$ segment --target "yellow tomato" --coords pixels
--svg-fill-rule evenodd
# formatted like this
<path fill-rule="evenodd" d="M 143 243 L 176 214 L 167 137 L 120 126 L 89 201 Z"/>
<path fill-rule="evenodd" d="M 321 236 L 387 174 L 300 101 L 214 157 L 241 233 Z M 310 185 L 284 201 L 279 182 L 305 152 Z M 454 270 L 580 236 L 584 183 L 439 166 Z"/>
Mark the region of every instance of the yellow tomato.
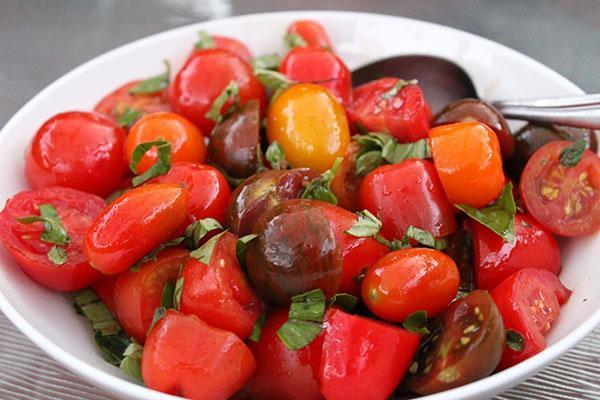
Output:
<path fill-rule="evenodd" d="M 330 93 L 326 88 L 313 84 L 296 84 L 286 90 L 274 100 L 269 109 L 268 113 L 267 134 L 269 142 L 277 141 L 282 147 L 288 160 L 293 167 L 309 167 L 321 173 L 330 168 L 337 157 L 343 156 L 350 141 L 350 134 L 344 109 Z"/>

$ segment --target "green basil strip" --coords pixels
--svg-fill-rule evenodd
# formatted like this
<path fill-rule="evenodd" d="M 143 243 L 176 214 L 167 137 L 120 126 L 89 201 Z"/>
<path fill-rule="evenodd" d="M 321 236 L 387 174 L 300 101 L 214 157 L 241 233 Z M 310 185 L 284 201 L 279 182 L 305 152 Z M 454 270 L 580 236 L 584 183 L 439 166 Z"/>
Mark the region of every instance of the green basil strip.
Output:
<path fill-rule="evenodd" d="M 199 31 L 198 34 L 198 40 L 194 45 L 195 48 L 200 49 L 204 49 L 215 48 L 216 46 L 214 40 L 210 34 L 205 31 Z"/>
<path fill-rule="evenodd" d="M 390 99 L 394 97 L 405 87 L 411 85 L 416 85 L 418 84 L 418 80 L 414 79 L 406 81 L 401 79 L 389 90 L 380 95 L 382 99 L 386 100 Z"/>
<path fill-rule="evenodd" d="M 371 150 L 361 155 L 356 159 L 355 164 L 355 170 L 357 175 L 363 177 L 367 175 L 367 174 L 385 163 L 385 161 L 380 150 Z"/>
<path fill-rule="evenodd" d="M 160 307 L 155 309 L 151 323 L 148 329 L 147 335 L 149 335 L 152 330 L 158 321 L 164 317 L 166 313 L 166 308 L 164 307 Z"/>
<path fill-rule="evenodd" d="M 216 219 L 212 218 L 206 218 L 194 222 L 187 227 L 185 231 L 186 243 L 191 249 L 197 249 L 201 240 L 210 232 L 214 230 L 223 230 L 222 226 Z"/>
<path fill-rule="evenodd" d="M 153 147 L 157 147 L 157 151 L 158 155 L 157 160 L 150 168 L 141 175 L 136 176 L 132 180 L 132 185 L 136 187 L 157 176 L 167 173 L 171 167 L 171 143 L 164 140 L 158 140 L 139 144 L 134 150 L 132 154 L 129 167 L 132 172 L 137 174 L 137 167 L 143 156 L 147 152 Z"/>
<path fill-rule="evenodd" d="M 118 116 L 117 123 L 122 127 L 128 127 L 134 124 L 142 115 L 142 114 L 139 110 L 134 108 L 126 107 L 124 111 Z"/>
<path fill-rule="evenodd" d="M 427 327 L 427 311 L 416 311 L 408 316 L 402 324 L 405 329 L 411 332 L 424 335 L 428 335 L 430 332 Z"/>
<path fill-rule="evenodd" d="M 166 71 L 159 75 L 145 79 L 140 82 L 132 88 L 130 89 L 130 93 L 135 94 L 150 94 L 159 92 L 166 88 L 169 84 L 170 80 L 170 64 L 165 60 Z"/>
<path fill-rule="evenodd" d="M 123 355 L 128 346 L 131 344 L 131 339 L 126 335 L 124 331 L 120 331 L 118 334 L 108 335 L 103 335 L 99 332 L 95 332 L 94 337 L 95 343 L 103 358 L 109 363 L 116 366 L 119 366 L 123 359 Z"/>
<path fill-rule="evenodd" d="M 479 209 L 465 205 L 454 205 L 459 209 L 500 236 L 506 241 L 514 244 L 515 240 L 515 218 L 516 208 L 512 190 L 513 187 L 510 181 L 504 188 L 502 193 L 495 203 L 487 207 Z"/>
<path fill-rule="evenodd" d="M 356 171 L 360 176 L 364 176 L 376 168 L 385 163 L 396 164 L 408 159 L 422 159 L 431 158 L 431 151 L 427 139 L 423 139 L 410 143 L 400 143 L 390 134 L 378 132 L 372 132 L 365 135 L 360 135 L 355 138 L 360 147 L 356 160 Z"/>
<path fill-rule="evenodd" d="M 203 246 L 195 250 L 190 253 L 190 257 L 194 258 L 203 263 L 209 265 L 211 260 L 214 249 L 218 241 L 227 231 L 227 229 L 209 239 Z"/>
<path fill-rule="evenodd" d="M 512 350 L 518 352 L 522 351 L 524 347 L 525 341 L 524 337 L 518 332 L 514 330 L 507 329 L 506 334 L 506 345 Z"/>
<path fill-rule="evenodd" d="M 357 213 L 357 222 L 349 229 L 345 233 L 358 237 L 372 237 L 376 236 L 379 232 L 382 226 L 382 222 L 375 216 L 366 209 Z"/>
<path fill-rule="evenodd" d="M 407 229 L 403 239 L 407 246 L 410 244 L 410 239 L 414 240 L 423 245 L 438 250 L 442 250 L 446 248 L 447 244 L 447 240 L 444 238 L 436 239 L 434 235 L 431 233 L 411 225 Z"/>
<path fill-rule="evenodd" d="M 141 371 L 141 362 L 143 354 L 143 346 L 134 341 L 132 341 L 130 345 L 127 347 L 123 353 L 124 359 L 120 362 L 119 366 L 123 373 L 137 381 L 143 382 L 143 379 Z"/>
<path fill-rule="evenodd" d="M 251 334 L 248 338 L 250 340 L 255 342 L 259 342 L 262 335 L 262 330 L 264 325 L 266 321 L 266 313 L 267 312 L 263 311 L 258 318 L 253 328 L 253 330 Z"/>
<path fill-rule="evenodd" d="M 305 39 L 301 36 L 297 34 L 293 33 L 289 33 L 285 35 L 284 40 L 287 49 L 290 50 L 296 47 L 306 47 L 309 45 L 308 44 Z"/>
<path fill-rule="evenodd" d="M 229 115 L 235 108 L 239 102 L 239 88 L 236 82 L 232 80 L 215 99 L 212 104 L 210 109 L 205 115 L 206 118 L 212 120 L 217 123 L 221 122 L 225 116 Z M 222 114 L 221 111 L 222 107 L 231 99 L 233 104 Z"/>
<path fill-rule="evenodd" d="M 39 222 L 44 222 L 44 229 L 40 237 L 41 240 L 45 242 L 61 246 L 66 246 L 70 243 L 70 238 L 57 213 L 53 205 L 49 204 L 40 204 L 38 208 L 41 216 L 31 216 L 20 218 L 16 218 L 16 221 L 23 224 L 29 224 Z"/>
<path fill-rule="evenodd" d="M 358 298 L 355 296 L 348 293 L 338 293 L 332 297 L 329 301 L 329 306 L 338 305 L 348 312 L 354 312 L 358 303 Z"/>
<path fill-rule="evenodd" d="M 587 140 L 583 139 L 579 139 L 571 145 L 560 152 L 559 157 L 560 164 L 566 167 L 573 167 L 579 164 L 588 146 Z"/>
<path fill-rule="evenodd" d="M 163 307 L 167 309 L 172 308 L 174 308 L 174 302 L 175 284 L 171 282 L 167 281 L 164 286 L 163 289 L 161 299 L 161 307 Z"/>
<path fill-rule="evenodd" d="M 55 244 L 47 254 L 48 259 L 54 264 L 58 266 L 65 264 L 67 261 L 68 257 L 65 249 L 61 247 L 57 247 Z"/>
<path fill-rule="evenodd" d="M 236 246 L 236 254 L 240 265 L 244 266 L 245 264 L 246 255 L 249 243 L 253 240 L 259 236 L 256 234 L 248 234 L 238 239 Z"/>
<path fill-rule="evenodd" d="M 279 54 L 275 53 L 266 54 L 256 58 L 252 60 L 252 64 L 253 68 L 265 69 L 270 70 L 277 70 L 281 63 L 281 58 Z"/>
<path fill-rule="evenodd" d="M 277 332 L 278 336 L 288 349 L 293 350 L 298 350 L 305 347 L 311 343 L 322 331 L 322 324 L 308 321 L 296 320 L 289 320 L 281 326 Z"/>
<path fill-rule="evenodd" d="M 182 292 L 185 280 L 185 278 L 183 277 L 179 277 L 176 282 L 175 285 L 173 296 L 173 307 L 174 309 L 179 311 L 180 309 Z M 181 275 L 181 270 L 182 268 L 180 269 L 180 273 Z M 182 265 L 181 267 L 183 267 L 183 263 Z"/>
<path fill-rule="evenodd" d="M 289 168 L 289 164 L 286 159 L 285 154 L 281 145 L 277 141 L 273 141 L 268 147 L 265 153 L 265 157 L 268 162 L 273 170 L 280 170 Z"/>
<path fill-rule="evenodd" d="M 337 204 L 337 198 L 331 190 L 331 184 L 338 170 L 343 159 L 339 156 L 334 162 L 331 168 L 323 173 L 317 178 L 310 182 L 305 188 L 301 198 L 317 200 L 333 204 Z"/>
<path fill-rule="evenodd" d="M 259 80 L 267 89 L 276 90 L 285 89 L 292 85 L 296 83 L 296 82 L 288 79 L 284 74 L 274 71 L 262 68 L 254 68 L 254 74 Z"/>
<path fill-rule="evenodd" d="M 292 297 L 287 321 L 278 329 L 277 334 L 282 342 L 291 350 L 297 350 L 306 346 L 312 342 L 321 333 L 324 315 L 326 308 L 326 297 L 321 289 L 317 289 L 298 295 Z"/>
<path fill-rule="evenodd" d="M 133 265 L 130 269 L 131 273 L 132 272 L 138 271 L 142 264 L 144 264 L 148 262 L 155 261 L 160 253 L 165 249 L 171 247 L 175 247 L 183 243 L 186 238 L 184 237 L 179 237 L 169 241 L 161 244 Z"/>
<path fill-rule="evenodd" d="M 427 139 L 423 139 L 410 143 L 400 143 L 395 140 L 391 140 L 386 143 L 381 150 L 381 154 L 384 159 L 391 164 L 397 164 L 408 159 L 422 159 L 431 158 L 431 151 Z"/>

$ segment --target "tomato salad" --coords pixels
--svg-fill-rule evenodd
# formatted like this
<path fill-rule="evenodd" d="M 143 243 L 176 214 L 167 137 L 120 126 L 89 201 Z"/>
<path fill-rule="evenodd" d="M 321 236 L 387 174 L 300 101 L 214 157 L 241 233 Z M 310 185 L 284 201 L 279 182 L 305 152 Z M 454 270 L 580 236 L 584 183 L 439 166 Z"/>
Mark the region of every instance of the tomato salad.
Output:
<path fill-rule="evenodd" d="M 25 175 L 31 188 L 10 197 L 0 215 L 0 242 L 29 277 L 52 290 L 72 292 L 77 311 L 91 322 L 94 338 L 104 358 L 151 389 L 195 399 L 316 400 L 378 400 L 436 393 L 475 381 L 535 355 L 546 347 L 546 336 L 571 293 L 560 281 L 561 258 L 556 236 L 594 235 L 600 228 L 600 165 L 594 132 L 565 133 L 567 128 L 529 126 L 514 136 L 503 116 L 483 100 L 465 99 L 449 105 L 438 115 L 433 115 L 417 80 L 386 77 L 353 88 L 349 71 L 319 22 L 295 21 L 286 34 L 287 53 L 254 57 L 240 40 L 201 33 L 185 64 L 172 75 L 168 62 L 166 73 L 124 84 L 102 99 L 93 111 L 70 111 L 53 116 L 38 129 L 25 155 Z"/>

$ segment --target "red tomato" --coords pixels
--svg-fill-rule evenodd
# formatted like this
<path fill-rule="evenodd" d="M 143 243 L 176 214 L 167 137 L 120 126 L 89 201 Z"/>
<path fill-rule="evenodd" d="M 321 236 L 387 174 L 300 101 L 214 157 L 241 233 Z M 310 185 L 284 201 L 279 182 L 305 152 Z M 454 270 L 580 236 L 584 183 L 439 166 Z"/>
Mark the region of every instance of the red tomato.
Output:
<path fill-rule="evenodd" d="M 318 202 L 319 206 L 329 221 L 334 231 L 338 245 L 342 254 L 342 275 L 340 285 L 338 291 L 348 293 L 359 296 L 360 288 L 355 278 L 364 270 L 369 267 L 376 261 L 389 252 L 389 248 L 378 242 L 372 237 L 357 237 L 346 233 L 357 221 L 356 215 L 342 208 L 326 203 Z"/>
<path fill-rule="evenodd" d="M 118 275 L 114 289 L 114 298 L 118 319 L 126 333 L 139 343 L 144 344 L 155 310 L 161 306 L 163 290 L 167 282 L 175 284 L 181 267 L 189 257 L 189 252 L 183 249 L 173 249 L 161 251 L 155 260 L 144 263 L 135 271 L 125 271 Z"/>
<path fill-rule="evenodd" d="M 342 60 L 332 52 L 326 49 L 319 47 L 296 47 L 289 51 L 283 59 L 279 68 L 279 72 L 283 74 L 289 79 L 297 82 L 308 83 L 316 83 L 328 89 L 336 98 L 341 104 L 348 104 L 351 100 L 352 90 L 351 77 L 350 72 Z"/>
<path fill-rule="evenodd" d="M 328 324 L 324 339 L 320 369 L 321 392 L 327 400 L 387 400 L 402 379 L 415 354 L 420 342 L 420 336 L 395 326 L 383 323 L 364 317 L 348 314 L 342 311 L 334 309 L 328 312 Z"/>
<path fill-rule="evenodd" d="M 191 223 L 198 220 L 206 218 L 214 218 L 223 224 L 231 192 L 230 186 L 222 173 L 214 167 L 210 166 L 184 162 L 173 164 L 170 170 L 167 174 L 158 176 L 151 181 L 151 183 L 168 183 L 177 184 L 188 190 L 189 194 L 187 216 L 182 226 L 185 228 Z"/>
<path fill-rule="evenodd" d="M 323 335 L 319 336 L 307 346 L 297 351 L 288 349 L 278 336 L 276 331 L 288 320 L 288 310 L 276 310 L 269 315 L 263 328 L 260 340 L 256 342 L 248 341 L 248 346 L 252 351 L 256 360 L 257 368 L 246 384 L 246 388 L 253 398 L 263 400 L 318 400 L 322 399 L 319 382 L 319 367 L 321 359 L 321 349 L 323 341 Z"/>
<path fill-rule="evenodd" d="M 497 286 L 500 282 L 520 269 L 529 268 L 545 269 L 557 275 L 560 270 L 560 253 L 558 245 L 553 236 L 543 228 L 532 218 L 525 214 L 516 214 L 515 231 L 516 240 L 514 244 L 505 241 L 495 233 L 473 220 L 468 223 L 473 236 L 474 270 L 477 288 L 490 290 Z"/>
<path fill-rule="evenodd" d="M 148 184 L 131 190 L 122 195 L 105 208 L 90 226 L 83 244 L 84 252 L 92 266 L 103 273 L 109 275 L 118 274 L 131 266 L 167 239 L 185 220 L 188 201 L 188 191 L 177 186 L 169 184 Z"/>
<path fill-rule="evenodd" d="M 111 121 L 98 114 L 86 112 L 67 112 L 53 116 L 42 125 L 31 142 L 26 154 L 25 165 L 25 173 L 30 186 L 35 189 L 54 186 L 62 186 L 80 190 L 105 197 L 118 187 L 126 170 L 126 165 L 123 159 L 122 150 L 125 139 L 125 132 Z"/>
<path fill-rule="evenodd" d="M 346 110 L 350 124 L 360 126 L 368 131 L 389 133 L 402 142 L 411 142 L 421 139 L 427 138 L 430 125 L 431 111 L 422 91 L 418 85 L 408 84 L 401 89 L 394 95 L 386 96 L 400 80 L 396 78 L 383 78 L 354 88 L 352 95 L 353 100 Z"/>
<path fill-rule="evenodd" d="M 237 240 L 236 236 L 230 233 L 226 233 L 217 240 L 208 266 L 192 257 L 187 261 L 180 275 L 183 282 L 183 287 L 181 293 L 180 311 L 186 314 L 193 314 L 212 326 L 233 332 L 243 339 L 250 335 L 256 322 L 262 311 L 261 301 L 246 279 L 237 259 L 236 250 Z"/>
<path fill-rule="evenodd" d="M 407 228 L 411 225 L 430 232 L 437 237 L 445 236 L 455 231 L 457 226 L 454 214 L 454 209 L 447 199 L 438 176 L 432 163 L 426 160 L 406 160 L 398 164 L 380 166 L 368 174 L 361 183 L 359 194 L 359 201 L 361 209 L 366 209 L 381 219 L 383 224 L 381 232 L 383 236 L 389 239 L 401 239 Z"/>
<path fill-rule="evenodd" d="M 447 255 L 437 250 L 422 248 L 408 248 L 395 251 L 386 255 L 369 268 L 362 283 L 362 298 L 367 306 L 376 316 L 391 322 L 402 322 L 411 314 L 418 311 L 425 311 L 428 317 L 434 317 L 444 311 L 457 294 L 460 282 L 459 270 L 453 260 Z"/>
<path fill-rule="evenodd" d="M 303 38 L 309 46 L 321 47 L 331 49 L 332 45 L 329 37 L 324 27 L 318 22 L 314 20 L 297 20 L 290 25 L 287 31 L 288 34 L 297 34 Z"/>
<path fill-rule="evenodd" d="M 145 344 L 141 365 L 143 380 L 148 388 L 194 400 L 226 400 L 237 392 L 255 369 L 255 361 L 251 352 L 239 338 L 232 333 L 211 327 L 194 315 L 185 315 L 169 309 L 163 318 L 158 321 L 151 331 Z"/>
<path fill-rule="evenodd" d="M 9 253 L 26 273 L 35 281 L 47 287 L 61 291 L 70 291 L 82 289 L 99 277 L 99 273 L 90 267 L 82 250 L 83 238 L 96 215 L 100 213 L 104 207 L 104 201 L 97 196 L 72 189 L 57 187 L 21 192 L 9 199 L 0 215 L 0 241 Z M 43 223 L 21 224 L 14 219 L 40 215 L 38 205 L 49 204 L 53 205 L 60 219 L 70 238 L 70 242 L 66 248 L 67 262 L 61 265 L 56 265 L 48 259 L 47 253 L 51 250 L 54 244 L 41 241 L 40 236 L 43 231 Z"/>
<path fill-rule="evenodd" d="M 97 296 L 107 307 L 116 318 L 117 315 L 114 290 L 118 276 L 114 275 L 103 275 L 90 285 L 93 290 Z"/>
<path fill-rule="evenodd" d="M 587 149 L 580 162 L 575 167 L 566 167 L 559 163 L 559 153 L 573 143 L 566 141 L 554 141 L 547 144 L 535 152 L 531 157 L 522 173 L 520 187 L 522 200 L 526 208 L 537 221 L 553 233 L 563 236 L 580 236 L 594 233 L 600 229 L 600 157 Z"/>
<path fill-rule="evenodd" d="M 210 109 L 215 99 L 227 86 L 231 81 L 235 81 L 239 88 L 239 99 L 241 104 L 253 99 L 259 99 L 263 111 L 266 105 L 266 97 L 263 86 L 254 75 L 252 68 L 248 62 L 225 50 L 217 49 L 208 49 L 197 52 L 189 59 L 178 73 L 172 83 L 169 95 L 170 104 L 175 112 L 184 116 L 194 123 L 204 132 L 210 132 L 214 126 L 214 121 L 207 119 L 205 115 Z M 222 111 L 226 110 L 231 103 L 231 100 L 223 106 Z"/>
<path fill-rule="evenodd" d="M 242 59 L 249 61 L 253 58 L 252 54 L 245 44 L 238 40 L 233 38 L 221 36 L 211 35 L 211 37 L 214 42 L 214 48 L 226 50 L 234 54 Z M 196 53 L 207 49 L 209 47 L 201 49 L 196 47 L 190 56 Z"/>
<path fill-rule="evenodd" d="M 506 347 L 499 365 L 497 369 L 505 369 L 522 361 L 542 351 L 546 346 L 545 334 L 550 330 L 551 324 L 560 314 L 560 305 L 564 304 L 570 296 L 571 291 L 564 287 L 556 275 L 545 270 L 529 268 L 520 270 L 504 280 L 490 292 L 503 318 L 506 329 L 511 329 L 521 334 L 525 340 L 523 350 L 518 352 Z"/>

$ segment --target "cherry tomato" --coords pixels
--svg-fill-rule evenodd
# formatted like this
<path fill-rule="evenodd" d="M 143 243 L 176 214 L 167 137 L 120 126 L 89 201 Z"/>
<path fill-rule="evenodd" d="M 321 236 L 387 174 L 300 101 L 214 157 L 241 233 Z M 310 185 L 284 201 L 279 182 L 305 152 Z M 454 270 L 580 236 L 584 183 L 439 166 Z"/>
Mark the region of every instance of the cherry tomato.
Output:
<path fill-rule="evenodd" d="M 263 327 L 259 342 L 248 341 L 248 346 L 252 351 L 256 360 L 257 368 L 246 384 L 246 388 L 253 398 L 264 400 L 321 400 L 320 386 L 318 381 L 323 335 L 319 336 L 307 346 L 298 350 L 289 350 L 277 335 L 277 330 L 288 320 L 288 310 L 276 310 L 269 315 Z"/>
<path fill-rule="evenodd" d="M 190 57 L 182 68 L 177 74 L 171 85 L 169 99 L 172 109 L 177 113 L 187 118 L 200 128 L 203 132 L 207 133 L 211 131 L 215 124 L 212 120 L 206 118 L 206 114 L 210 109 L 214 101 L 233 80 L 237 83 L 239 90 L 239 100 L 241 104 L 253 99 L 258 99 L 263 111 L 266 105 L 266 97 L 263 86 L 253 74 L 252 68 L 248 62 L 225 50 L 219 49 L 209 49 L 198 51 Z M 222 107 L 221 112 L 225 111 L 231 104 L 231 100 Z"/>
<path fill-rule="evenodd" d="M 392 135 L 401 142 L 411 142 L 426 138 L 430 126 L 431 110 L 424 97 L 422 89 L 417 84 L 407 84 L 395 93 L 391 92 L 396 85 L 400 84 L 400 80 L 396 78 L 384 78 L 359 86 L 353 90 L 352 103 L 346 109 L 350 123 L 354 127 L 359 127 L 371 132 L 385 132 Z"/>
<path fill-rule="evenodd" d="M 139 144 L 163 139 L 171 143 L 171 158 L 172 162 L 178 162 L 185 161 L 199 163 L 204 161 L 206 154 L 206 148 L 203 135 L 192 123 L 185 118 L 174 113 L 168 112 L 161 112 L 148 115 L 137 121 L 132 127 L 126 141 L 126 153 L 127 161 L 130 162 L 133 153 L 135 149 Z M 137 167 L 138 174 L 142 174 L 154 164 L 156 163 L 158 156 L 158 152 L 155 146 L 144 154 Z"/>
<path fill-rule="evenodd" d="M 346 118 L 343 108 L 326 89 L 318 85 L 312 84 L 296 84 L 287 89 L 273 101 L 269 108 L 267 126 L 267 135 L 270 142 L 278 141 L 284 150 L 287 160 L 295 167 L 309 167 L 319 172 L 323 172 L 331 167 L 336 158 L 343 156 L 350 141 L 350 135 Z"/>
<path fill-rule="evenodd" d="M 560 253 L 558 245 L 552 234 L 545 230 L 531 217 L 525 214 L 517 214 L 515 218 L 515 233 L 516 239 L 514 245 L 506 241 L 484 226 L 472 220 L 469 223 L 473 237 L 474 269 L 477 288 L 491 290 L 507 277 L 520 269 L 529 268 L 536 268 L 545 269 L 557 275 L 560 270 Z"/>
<path fill-rule="evenodd" d="M 506 180 L 503 173 L 499 142 L 495 133 L 485 125 L 477 122 L 461 122 L 432 128 L 429 133 L 432 157 L 446 194 L 450 202 L 454 204 L 464 204 L 474 207 L 483 207 L 494 201 L 502 191 Z"/>
<path fill-rule="evenodd" d="M 184 221 L 188 204 L 188 191 L 177 186 L 169 184 L 148 184 L 128 191 L 105 208 L 96 218 L 89 228 L 84 241 L 83 247 L 84 253 L 93 267 L 105 274 L 109 275 L 118 274 L 131 266 L 167 239 Z"/>
<path fill-rule="evenodd" d="M 222 223 L 224 222 L 226 209 L 230 198 L 231 190 L 226 179 L 220 171 L 213 167 L 208 165 L 203 165 L 185 162 L 180 162 L 172 165 L 171 169 L 167 174 L 158 176 L 149 182 L 154 183 L 167 183 L 176 184 L 189 191 L 187 215 L 182 227 L 185 229 L 189 224 L 195 221 L 206 218 L 213 218 Z"/>
<path fill-rule="evenodd" d="M 351 315 L 339 310 L 332 309 L 328 312 L 326 333 L 324 338 L 320 370 L 321 392 L 327 400 L 387 400 L 398 385 L 408 368 L 419 345 L 420 336 L 398 327 L 356 315 Z"/>
<path fill-rule="evenodd" d="M 341 253 L 332 227 L 319 207 L 312 200 L 290 200 L 273 207 L 262 215 L 254 227 L 253 232 L 259 236 L 248 245 L 247 256 L 247 268 L 250 279 L 259 292 L 268 300 L 281 305 L 289 304 L 291 297 L 318 288 L 322 289 L 326 296 L 330 297 L 337 293 L 341 277 L 342 267 Z"/>
<path fill-rule="evenodd" d="M 287 31 L 288 34 L 296 34 L 302 37 L 306 42 L 308 46 L 321 47 L 331 49 L 332 45 L 329 37 L 324 27 L 318 22 L 314 20 L 297 20 L 290 25 Z"/>
<path fill-rule="evenodd" d="M 226 400 L 240 389 L 255 369 L 255 361 L 251 352 L 235 334 L 212 327 L 193 315 L 184 315 L 173 310 L 168 310 L 152 329 L 144 346 L 141 368 L 144 382 L 148 388 L 194 400 Z"/>
<path fill-rule="evenodd" d="M 361 286 L 362 298 L 366 305 L 376 316 L 391 322 L 402 322 L 411 314 L 418 311 L 425 311 L 428 317 L 434 317 L 441 313 L 456 296 L 460 282 L 460 276 L 457 266 L 449 256 L 437 250 L 421 248 L 410 248 L 394 251 L 384 256 L 368 269 Z"/>
<path fill-rule="evenodd" d="M 331 184 L 331 189 L 338 201 L 339 206 L 351 211 L 359 211 L 359 188 L 363 178 L 357 174 L 355 166 L 357 157 L 360 147 L 356 141 L 352 141 L 347 148 L 346 153 Z"/>
<path fill-rule="evenodd" d="M 446 311 L 435 321 L 431 335 L 421 348 L 416 361 L 410 368 L 411 375 L 407 378 L 407 386 L 416 393 L 424 395 L 435 393 L 454 388 L 480 379 L 489 375 L 494 371 L 500 360 L 506 336 L 503 321 L 499 311 L 488 292 L 481 290 L 477 290 L 470 293 L 465 297 L 450 304 Z"/>
<path fill-rule="evenodd" d="M 357 237 L 346 233 L 357 221 L 356 215 L 340 207 L 327 203 L 317 202 L 317 206 L 321 209 L 325 216 L 329 221 L 334 231 L 338 245 L 342 255 L 342 274 L 340 283 L 339 292 L 349 293 L 355 295 L 359 295 L 360 289 L 356 279 L 359 275 L 376 261 L 389 252 L 389 248 L 378 242 L 372 237 Z"/>
<path fill-rule="evenodd" d="M 430 161 L 424 160 L 406 160 L 398 164 L 380 166 L 368 174 L 361 183 L 359 194 L 359 201 L 361 209 L 367 209 L 382 220 L 381 234 L 388 239 L 402 239 L 407 229 L 411 225 L 430 232 L 437 237 L 445 236 L 456 230 L 456 221 L 453 207 L 448 201 L 434 167 Z"/>
<path fill-rule="evenodd" d="M 586 149 L 580 162 L 575 167 L 566 167 L 559 163 L 559 153 L 573 143 L 565 141 L 555 141 L 544 146 L 534 153 L 527 164 L 523 172 L 520 185 L 522 201 L 526 208 L 537 221 L 553 233 L 563 236 L 579 236 L 591 234 L 600 229 L 600 157 Z"/>
<path fill-rule="evenodd" d="M 351 101 L 352 89 L 351 77 L 350 72 L 342 60 L 332 52 L 327 49 L 320 47 L 296 47 L 289 51 L 283 59 L 279 68 L 279 72 L 283 74 L 289 79 L 296 82 L 309 83 L 317 84 L 326 88 L 331 92 L 340 103 L 347 104 Z"/>
<path fill-rule="evenodd" d="M 165 250 L 159 253 L 156 259 L 142 264 L 139 269 L 126 271 L 118 275 L 114 289 L 114 298 L 118 319 L 126 333 L 140 343 L 144 343 L 154 315 L 155 310 L 161 306 L 163 290 L 167 282 L 175 284 L 181 267 L 189 257 L 189 252 L 184 249 L 173 249 Z"/>
<path fill-rule="evenodd" d="M 226 50 L 234 54 L 242 59 L 249 61 L 253 58 L 251 53 L 245 44 L 238 40 L 230 37 L 211 35 L 211 37 L 214 43 L 214 48 Z M 206 49 L 206 48 L 201 49 L 195 48 L 191 55 L 193 55 Z"/>
<path fill-rule="evenodd" d="M 114 316 L 118 319 L 117 315 L 115 299 L 114 290 L 118 276 L 114 275 L 102 275 L 90 285 L 93 290 L 97 296 L 106 306 Z"/>
<path fill-rule="evenodd" d="M 81 289 L 87 286 L 99 277 L 99 273 L 90 267 L 82 251 L 83 238 L 88 228 L 96 216 L 104 207 L 104 202 L 100 197 L 72 189 L 57 187 L 21 192 L 9 199 L 5 207 L 0 214 L 0 242 L 23 270 L 28 275 L 35 281 L 47 287 L 61 291 L 72 291 Z M 40 238 L 45 225 L 41 222 L 28 224 L 19 223 L 16 218 L 40 215 L 38 205 L 49 204 L 53 205 L 70 239 L 69 245 L 65 247 L 67 259 L 63 265 L 55 265 L 48 257 L 48 253 L 53 247 L 52 243 L 44 242 Z"/>
<path fill-rule="evenodd" d="M 498 369 L 502 370 L 518 363 L 542 351 L 546 346 L 545 334 L 549 331 L 552 323 L 560 315 L 560 305 L 564 304 L 570 296 L 571 291 L 564 287 L 556 275 L 550 272 L 539 269 L 529 268 L 518 271 L 504 280 L 490 292 L 503 318 L 506 328 L 518 332 L 524 339 L 524 345 L 522 351 L 516 351 L 505 347 Z"/>
<path fill-rule="evenodd" d="M 193 314 L 212 326 L 226 330 L 234 333 L 243 339 L 250 335 L 257 320 L 262 311 L 262 304 L 253 289 L 248 283 L 239 265 L 236 253 L 237 238 L 232 233 L 226 233 L 218 239 L 213 251 L 209 266 L 193 258 L 187 261 L 180 275 L 183 282 L 181 296 L 180 311 L 185 314 Z"/>
<path fill-rule="evenodd" d="M 25 172 L 29 185 L 35 189 L 54 186 L 63 186 L 103 196 L 107 195 L 117 188 L 126 170 L 126 165 L 121 155 L 126 132 L 106 118 L 98 114 L 85 112 L 67 112 L 53 116 L 42 125 L 31 142 L 27 151 L 25 161 Z"/>

